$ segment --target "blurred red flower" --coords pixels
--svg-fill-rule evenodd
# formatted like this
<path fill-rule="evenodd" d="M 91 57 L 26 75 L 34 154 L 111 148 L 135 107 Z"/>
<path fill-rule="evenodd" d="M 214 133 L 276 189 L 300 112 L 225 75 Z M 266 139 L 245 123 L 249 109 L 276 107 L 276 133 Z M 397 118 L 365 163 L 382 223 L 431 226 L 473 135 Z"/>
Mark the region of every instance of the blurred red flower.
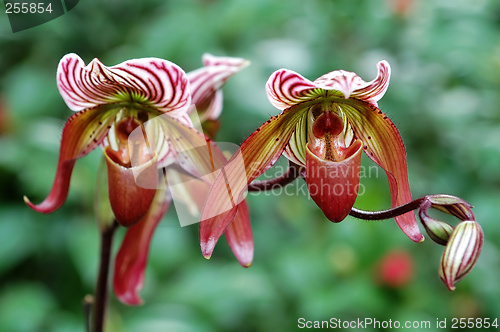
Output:
<path fill-rule="evenodd" d="M 408 252 L 401 250 L 393 250 L 384 255 L 377 265 L 376 268 L 376 279 L 379 284 L 391 287 L 392 288 L 400 288 L 406 286 L 411 281 L 414 270 L 414 264 L 413 257 Z"/>

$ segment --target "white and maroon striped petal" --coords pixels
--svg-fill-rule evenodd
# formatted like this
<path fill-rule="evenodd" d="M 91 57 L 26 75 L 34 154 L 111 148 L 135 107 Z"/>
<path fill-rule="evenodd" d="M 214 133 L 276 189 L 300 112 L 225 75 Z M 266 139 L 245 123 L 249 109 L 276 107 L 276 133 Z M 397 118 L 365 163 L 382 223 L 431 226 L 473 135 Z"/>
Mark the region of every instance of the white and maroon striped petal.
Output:
<path fill-rule="evenodd" d="M 377 107 L 378 107 L 377 102 L 379 100 L 383 97 L 388 88 L 390 79 L 391 71 L 389 63 L 384 60 L 377 63 L 378 72 L 377 76 L 373 81 L 367 82 L 365 86 L 360 87 L 356 88 L 352 95 L 355 98 L 363 100 L 368 102 Z"/>
<path fill-rule="evenodd" d="M 266 84 L 266 90 L 267 96 L 272 105 L 278 109 L 282 110 L 304 101 L 315 98 L 322 93 L 322 90 L 318 88 L 316 84 L 293 71 L 286 69 L 281 69 L 276 71 L 271 75 Z"/>
<path fill-rule="evenodd" d="M 249 65 L 249 61 L 241 58 L 223 57 L 217 57 L 207 53 L 203 55 L 202 60 L 204 67 L 198 69 L 187 74 L 190 84 L 190 90 L 192 98 L 192 102 L 196 107 L 202 121 L 209 119 L 217 119 L 222 110 L 222 95 L 219 89 L 222 87 L 227 80 L 239 71 Z"/>
<path fill-rule="evenodd" d="M 172 115 L 185 113 L 190 103 L 189 82 L 186 73 L 179 67 L 171 62 L 162 59 L 152 58 L 132 59 L 112 67 L 106 67 L 96 58 L 86 66 L 80 57 L 75 54 L 67 54 L 59 63 L 57 74 L 58 89 L 70 110 L 77 111 L 98 105 L 119 102 L 134 102 L 153 107 L 163 112 L 172 112 Z"/>
<path fill-rule="evenodd" d="M 342 70 L 336 70 L 322 76 L 314 81 L 317 87 L 326 90 L 337 90 L 343 94 L 344 98 L 348 99 L 350 97 L 366 101 L 378 108 L 377 101 L 381 99 L 385 93 L 388 87 L 390 78 L 390 65 L 385 61 L 381 61 L 377 64 L 378 70 L 378 74 L 376 78 L 370 82 L 366 82 L 357 75 L 355 73 Z"/>
<path fill-rule="evenodd" d="M 368 102 L 378 108 L 377 101 L 381 99 L 385 93 L 388 87 L 390 78 L 390 65 L 385 61 L 381 61 L 377 64 L 378 70 L 378 75 L 374 80 L 367 82 L 362 79 L 356 74 L 352 72 L 341 70 L 333 71 L 322 76 L 312 82 L 295 72 L 290 70 L 284 69 L 279 70 L 272 74 L 266 85 L 266 89 L 267 95 L 272 105 L 281 110 L 289 107 L 301 102 L 309 100 L 321 95 L 326 95 L 342 97 L 346 99 L 353 98 L 359 99 Z"/>

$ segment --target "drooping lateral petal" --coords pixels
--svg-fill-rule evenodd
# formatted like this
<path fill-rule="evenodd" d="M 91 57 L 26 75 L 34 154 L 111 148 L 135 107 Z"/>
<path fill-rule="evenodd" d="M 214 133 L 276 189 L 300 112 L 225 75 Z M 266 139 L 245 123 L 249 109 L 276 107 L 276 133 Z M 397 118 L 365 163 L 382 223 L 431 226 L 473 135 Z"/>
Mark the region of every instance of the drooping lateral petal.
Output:
<path fill-rule="evenodd" d="M 288 109 L 279 115 L 273 117 L 262 125 L 245 140 L 238 150 L 223 168 L 212 186 L 207 198 L 202 212 L 200 228 L 200 237 L 202 252 L 205 257 L 209 258 L 219 238 L 234 217 L 237 205 L 241 200 L 247 185 L 273 165 L 282 153 L 296 127 L 301 118 L 307 115 L 309 104 L 305 103 Z"/>
<path fill-rule="evenodd" d="M 350 98 L 350 97 L 366 101 L 377 107 L 377 101 L 381 99 L 385 93 L 388 87 L 390 78 L 390 65 L 385 61 L 381 61 L 377 64 L 378 74 L 376 78 L 370 82 L 366 82 L 356 74 L 352 72 L 341 70 L 333 71 L 320 77 L 313 82 L 317 88 L 321 88 L 327 90 L 336 90 L 341 92 L 346 99 Z"/>
<path fill-rule="evenodd" d="M 85 66 L 83 61 L 77 54 L 67 54 L 60 61 L 57 72 L 57 79 L 59 91 L 69 108 L 74 111 L 80 110 L 98 105 L 119 102 L 139 103 L 153 107 L 163 112 L 185 113 L 190 103 L 189 84 L 186 73 L 179 67 L 171 62 L 162 59 L 152 58 L 132 59 L 111 67 L 104 66 L 97 58 Z"/>
<path fill-rule="evenodd" d="M 117 297 L 120 301 L 128 305 L 138 305 L 142 304 L 142 300 L 139 295 L 144 283 L 144 277 L 150 244 L 154 231 L 163 216 L 166 212 L 171 201 L 167 189 L 157 191 L 150 208 L 142 219 L 137 223 L 128 228 L 115 260 L 113 282 L 114 290 Z"/>
<path fill-rule="evenodd" d="M 207 53 L 203 55 L 203 61 L 204 67 L 198 69 L 187 74 L 190 84 L 190 90 L 192 97 L 192 102 L 195 106 L 200 116 L 201 121 L 208 119 L 216 119 L 222 110 L 222 94 L 220 89 L 229 78 L 242 69 L 249 65 L 249 61 L 241 58 L 221 57 L 217 57 Z"/>
<path fill-rule="evenodd" d="M 266 84 L 266 90 L 267 96 L 271 104 L 279 110 L 283 110 L 298 103 L 312 99 L 324 94 L 324 90 L 319 88 L 311 81 L 305 78 L 301 75 L 291 70 L 285 69 L 281 69 L 276 71 L 271 75 Z"/>
<path fill-rule="evenodd" d="M 211 184 L 198 178 L 194 178 L 188 174 L 179 172 L 173 167 L 167 168 L 167 176 L 169 188 L 181 226 L 183 226 L 199 222 L 202 209 Z M 227 241 L 233 253 L 243 267 L 249 267 L 253 259 L 253 251 L 254 247 L 249 215 L 246 201 L 242 201 L 238 206 L 238 210 L 233 221 L 227 228 L 225 232 Z"/>
<path fill-rule="evenodd" d="M 384 169 L 387 175 L 391 196 L 392 206 L 395 207 L 412 201 L 408 179 L 405 148 L 399 133 L 395 126 L 382 111 L 368 103 L 353 99 L 338 100 L 338 102 L 342 110 L 346 115 L 352 127 L 356 137 L 362 140 L 364 144 L 364 150 L 368 157 Z M 419 229 L 413 212 L 411 211 L 395 218 L 398 225 L 409 238 L 416 242 L 422 242 L 424 238 Z"/>
<path fill-rule="evenodd" d="M 243 267 L 247 267 L 251 266 L 253 260 L 254 244 L 248 209 L 246 201 L 242 201 L 238 206 L 236 214 L 233 221 L 229 224 L 224 233 L 227 241 L 233 253 Z"/>
<path fill-rule="evenodd" d="M 51 213 L 60 207 L 66 199 L 68 192 L 71 175 L 76 159 L 84 156 L 94 149 L 104 138 L 108 131 L 115 116 L 119 109 L 113 108 L 113 105 L 105 105 L 86 109 L 75 114 L 68 119 L 63 129 L 57 169 L 55 179 L 51 190 L 48 196 L 42 203 L 35 205 L 25 196 L 24 199 L 27 205 L 37 212 L 46 213 Z"/>

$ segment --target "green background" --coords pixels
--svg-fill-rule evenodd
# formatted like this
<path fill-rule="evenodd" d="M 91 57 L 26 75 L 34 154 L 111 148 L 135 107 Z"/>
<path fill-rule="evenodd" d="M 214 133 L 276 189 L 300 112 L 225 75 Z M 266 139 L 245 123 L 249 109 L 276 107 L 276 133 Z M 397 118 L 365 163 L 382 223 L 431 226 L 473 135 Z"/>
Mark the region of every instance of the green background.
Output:
<path fill-rule="evenodd" d="M 5 12 L 0 17 L 0 331 L 83 331 L 82 297 L 93 290 L 98 258 L 98 232 L 92 209 L 96 170 L 102 154 L 99 149 L 77 162 L 66 204 L 52 215 L 42 215 L 28 209 L 21 198 L 25 194 L 38 203 L 49 193 L 55 173 L 61 130 L 66 119 L 72 114 L 58 94 L 55 76 L 57 64 L 66 53 L 75 52 L 87 63 L 96 57 L 109 66 L 129 59 L 153 56 L 171 60 L 189 72 L 201 66 L 202 53 L 243 57 L 253 63 L 226 84 L 222 128 L 217 140 L 240 144 L 252 131 L 278 111 L 267 102 L 264 83 L 275 69 L 290 68 L 312 80 L 335 69 L 354 71 L 367 81 L 376 77 L 376 63 L 385 58 L 392 66 L 391 85 L 379 105 L 399 128 L 407 149 L 410 184 L 414 198 L 433 193 L 449 193 L 470 201 L 486 235 L 482 254 L 474 270 L 450 293 L 436 275 L 443 248 L 428 239 L 419 245 L 410 241 L 392 221 L 366 223 L 349 217 L 340 224 L 331 224 L 307 195 L 250 194 L 249 201 L 255 241 L 255 257 L 253 267 L 242 269 L 223 240 L 218 245 L 210 262 L 201 256 L 196 225 L 180 228 L 172 208 L 154 235 L 142 296 L 146 305 L 127 308 L 110 295 L 109 331 L 298 331 L 297 320 L 361 319 L 431 321 L 433 331 L 437 319 L 458 317 L 500 318 L 500 225 L 498 221 L 500 201 L 500 3 L 496 1 L 441 0 L 431 1 L 401 0 L 341 0 L 163 1 L 84 1 L 58 19 L 26 31 L 12 34 Z M 399 288 L 381 282 L 380 263 L 390 252 L 404 252 L 414 264 L 410 280 Z M 366 191 L 355 204 L 362 209 L 385 209 L 391 205 L 385 173 L 380 169 L 377 176 L 361 179 Z M 374 165 L 365 157 L 364 166 Z"/>

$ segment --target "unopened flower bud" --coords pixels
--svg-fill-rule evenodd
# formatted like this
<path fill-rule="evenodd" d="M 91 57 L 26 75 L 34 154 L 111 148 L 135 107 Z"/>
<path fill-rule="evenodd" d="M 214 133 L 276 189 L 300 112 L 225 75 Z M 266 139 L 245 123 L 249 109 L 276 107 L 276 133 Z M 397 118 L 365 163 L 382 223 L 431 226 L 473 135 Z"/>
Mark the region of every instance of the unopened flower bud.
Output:
<path fill-rule="evenodd" d="M 440 278 L 452 292 L 455 288 L 455 283 L 459 281 L 468 274 L 475 264 L 482 248 L 483 240 L 483 232 L 479 224 L 476 221 L 466 220 L 457 225 L 450 237 L 441 259 L 439 274 Z"/>
<path fill-rule="evenodd" d="M 472 205 L 466 201 L 458 197 L 450 195 L 442 194 L 436 195 L 430 195 L 426 197 L 426 200 L 431 203 L 431 207 L 438 210 L 443 212 L 454 216 L 461 220 L 476 220 L 472 211 Z"/>
<path fill-rule="evenodd" d="M 460 198 L 454 196 L 443 194 L 436 195 L 432 195 L 426 196 L 419 209 L 418 214 L 427 233 L 432 240 L 437 243 L 442 245 L 446 245 L 452 233 L 454 228 L 450 225 L 444 222 L 435 219 L 429 216 L 428 212 L 430 208 L 452 215 L 461 220 L 476 220 L 472 211 L 472 205 Z"/>
<path fill-rule="evenodd" d="M 453 231 L 453 227 L 446 223 L 435 219 L 428 216 L 424 209 L 420 209 L 419 216 L 426 231 L 430 238 L 435 242 L 442 245 L 446 245 Z"/>

